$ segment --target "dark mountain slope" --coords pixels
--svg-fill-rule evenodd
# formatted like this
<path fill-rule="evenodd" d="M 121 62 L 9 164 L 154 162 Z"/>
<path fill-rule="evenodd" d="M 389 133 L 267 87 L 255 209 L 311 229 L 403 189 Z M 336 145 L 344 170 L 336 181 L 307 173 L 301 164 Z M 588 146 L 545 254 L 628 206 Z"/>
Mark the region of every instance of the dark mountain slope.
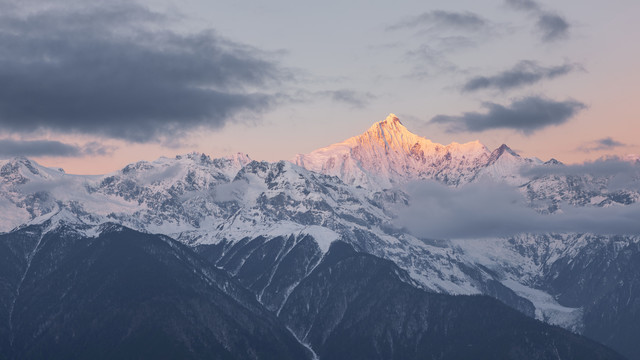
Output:
<path fill-rule="evenodd" d="M 245 287 L 254 292 L 263 305 L 273 311 L 277 311 L 284 303 L 291 290 L 317 265 L 322 256 L 322 252 L 311 235 L 291 235 L 286 237 L 280 236 L 268 240 L 262 236 L 252 239 L 246 238 L 234 243 L 223 242 L 213 245 L 199 245 L 196 249 L 201 255 L 219 267 L 228 271 L 236 277 Z"/>
<path fill-rule="evenodd" d="M 542 284 L 555 294 L 560 302 L 572 306 L 581 306 L 584 310 L 584 329 L 583 334 L 614 348 L 630 358 L 635 359 L 640 358 L 640 300 L 640 243 L 629 243 L 619 236 L 604 246 L 595 241 L 586 246 L 574 257 L 562 259 L 554 263 Z"/>
<path fill-rule="evenodd" d="M 527 317 L 494 299 L 484 296 L 456 296 L 428 293 L 411 285 L 408 275 L 391 262 L 371 255 L 354 251 L 350 244 L 335 242 L 321 262 L 292 292 L 279 315 L 300 338 L 309 343 L 319 356 L 326 359 L 559 359 L 621 359 L 614 351 L 585 338 Z"/>
<path fill-rule="evenodd" d="M 20 256 L 14 256 L 14 266 L 3 266 L 0 276 L 3 284 L 13 285 L 18 294 L 9 325 L 5 320 L 1 329 L 5 335 L 9 330 L 11 346 L 3 341 L 1 354 L 3 358 L 91 359 L 137 358 L 172 359 L 307 359 L 310 354 L 274 316 L 259 305 L 253 296 L 222 271 L 209 266 L 188 248 L 167 237 L 140 233 L 120 226 L 110 224 L 102 227 L 99 237 L 89 237 L 64 224 L 40 237 L 42 225 L 32 226 L 0 236 L 0 246 L 10 246 L 26 239 L 39 245 L 31 250 L 32 260 L 19 262 Z M 15 299 L 5 296 L 11 291 L 4 290 L 2 301 L 3 309 Z M 5 310 L 2 320 L 10 318 Z"/>

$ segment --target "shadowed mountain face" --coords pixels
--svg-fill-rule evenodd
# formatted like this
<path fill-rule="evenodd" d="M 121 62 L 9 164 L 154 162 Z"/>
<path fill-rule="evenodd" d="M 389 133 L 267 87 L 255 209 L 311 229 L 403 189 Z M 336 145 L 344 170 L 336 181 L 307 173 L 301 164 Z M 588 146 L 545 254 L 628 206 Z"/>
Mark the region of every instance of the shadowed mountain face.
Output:
<path fill-rule="evenodd" d="M 291 235 L 287 237 L 281 236 L 270 239 L 260 237 L 253 239 L 246 238 L 236 243 L 228 243 L 224 242 L 214 245 L 200 245 L 195 249 L 205 258 L 236 277 L 243 285 L 256 294 L 259 301 L 270 310 L 277 311 L 281 308 L 291 292 L 299 282 L 307 276 L 320 261 L 323 255 L 314 238 L 309 235 L 295 236 Z"/>
<path fill-rule="evenodd" d="M 391 262 L 371 255 L 357 252 L 348 244 L 335 241 L 320 264 L 292 292 L 279 315 L 302 340 L 308 342 L 321 358 L 332 359 L 491 359 L 621 359 L 616 353 L 596 343 L 557 327 L 550 326 L 527 317 L 491 298 L 484 296 L 452 296 L 429 293 L 411 286 L 408 275 Z"/>
<path fill-rule="evenodd" d="M 168 237 L 145 234 L 115 225 L 104 225 L 98 237 L 87 237 L 83 233 L 65 225 L 43 234 L 44 226 L 35 225 L 0 236 L 0 246 L 3 259 L 0 268 L 1 294 L 0 357 L 7 359 L 41 358 L 56 359 L 138 358 L 169 359 L 306 359 L 310 354 L 276 318 L 256 301 L 254 296 L 223 272 L 208 265 L 189 249 Z"/>
<path fill-rule="evenodd" d="M 212 266 L 191 249 L 165 236 L 145 234 L 112 223 L 96 227 L 53 218 L 41 224 L 28 226 L 0 236 L 3 261 L 0 267 L 1 323 L 0 357 L 10 359 L 161 358 L 202 359 L 305 359 L 314 356 L 296 337 L 309 344 L 322 359 L 454 359 L 477 358 L 536 359 L 619 359 L 613 351 L 582 337 L 532 319 L 491 298 L 483 296 L 455 296 L 430 293 L 418 288 L 406 272 L 390 261 L 356 251 L 346 243 L 336 240 L 324 254 L 310 235 L 282 237 L 269 241 L 263 238 L 225 246 L 200 248 L 200 253 L 233 270 L 239 282 L 224 271 Z M 278 310 L 278 317 L 258 303 L 256 297 Z"/>
<path fill-rule="evenodd" d="M 596 339 L 633 359 L 640 357 L 640 344 L 637 340 L 640 333 L 640 243 L 627 243 L 618 237 L 607 246 L 601 247 L 594 243 L 587 246 L 569 261 L 568 259 L 559 262 L 551 269 L 546 283 L 553 293 L 557 293 L 560 301 L 571 305 L 584 303 L 584 335 Z"/>

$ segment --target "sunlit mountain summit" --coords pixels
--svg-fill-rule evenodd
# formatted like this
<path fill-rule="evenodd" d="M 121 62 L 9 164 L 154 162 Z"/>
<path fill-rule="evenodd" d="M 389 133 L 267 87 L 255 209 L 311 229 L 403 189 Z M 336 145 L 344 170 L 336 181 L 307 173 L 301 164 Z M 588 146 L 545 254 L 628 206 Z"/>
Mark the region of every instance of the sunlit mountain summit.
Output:
<path fill-rule="evenodd" d="M 454 142 L 447 145 L 442 145 L 410 132 L 394 114 L 389 114 L 385 120 L 373 124 L 366 132 L 343 141 L 294 158 L 293 162 L 312 171 L 339 177 L 346 183 L 372 189 L 384 189 L 413 180 L 424 179 L 436 180 L 451 185 L 464 184 L 483 174 L 500 176 L 505 175 L 504 166 L 509 167 L 512 174 L 515 167 L 529 163 L 540 163 L 537 159 L 523 159 L 505 145 L 492 152 L 484 145 L 478 141 L 461 144 Z"/>

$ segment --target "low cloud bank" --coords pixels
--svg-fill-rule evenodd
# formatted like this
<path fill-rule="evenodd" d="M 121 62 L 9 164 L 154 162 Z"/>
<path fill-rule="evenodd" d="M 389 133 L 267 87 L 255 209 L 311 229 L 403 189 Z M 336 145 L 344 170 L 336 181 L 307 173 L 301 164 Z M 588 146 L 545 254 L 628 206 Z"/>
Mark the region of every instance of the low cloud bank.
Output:
<path fill-rule="evenodd" d="M 527 206 L 523 197 L 515 188 L 504 185 L 483 183 L 473 184 L 457 188 L 452 188 L 433 182 L 420 182 L 409 185 L 408 190 L 411 201 L 409 206 L 401 210 L 394 224 L 403 228 L 418 237 L 438 239 L 475 238 L 504 237 L 523 233 L 592 233 L 606 235 L 618 234 L 623 235 L 631 235 L 640 234 L 640 203 L 624 206 L 596 207 L 575 207 L 566 205 L 556 214 L 541 214 Z"/>

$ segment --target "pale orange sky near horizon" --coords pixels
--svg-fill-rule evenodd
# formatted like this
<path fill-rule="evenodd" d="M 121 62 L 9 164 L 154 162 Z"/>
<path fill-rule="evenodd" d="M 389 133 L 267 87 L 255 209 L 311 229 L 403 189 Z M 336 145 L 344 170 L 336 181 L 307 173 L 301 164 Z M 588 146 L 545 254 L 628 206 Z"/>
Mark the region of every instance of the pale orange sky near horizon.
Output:
<path fill-rule="evenodd" d="M 0 129 L 0 139 L 27 140 L 51 140 L 80 147 L 94 141 L 106 147 L 108 154 L 73 157 L 28 156 L 45 166 L 60 167 L 73 174 L 102 174 L 118 170 L 130 163 L 192 152 L 202 152 L 215 158 L 242 152 L 257 160 L 289 160 L 299 153 L 307 153 L 359 134 L 394 112 L 410 131 L 439 143 L 479 141 L 492 150 L 505 143 L 522 155 L 547 160 L 552 157 L 566 163 L 579 163 L 613 155 L 640 154 L 640 108 L 637 104 L 638 95 L 640 47 L 634 44 L 640 28 L 636 18 L 640 10 L 640 2 L 627 0 L 606 2 L 573 0 L 560 2 L 536 1 L 542 11 L 561 15 L 570 25 L 566 35 L 554 41 L 541 41 L 533 14 L 509 8 L 503 0 L 440 2 L 407 1 L 395 5 L 384 2 L 353 1 L 347 4 L 335 2 L 303 6 L 293 1 L 281 0 L 266 4 L 255 0 L 242 4 L 189 0 L 179 3 L 169 0 L 145 0 L 140 2 L 148 10 L 169 15 L 168 28 L 177 33 L 191 33 L 209 29 L 229 40 L 265 51 L 265 58 L 295 75 L 276 83 L 277 88 L 264 90 L 277 95 L 277 101 L 266 111 L 244 112 L 215 120 L 225 124 L 221 127 L 193 127 L 171 145 L 153 140 L 137 143 L 78 128 L 72 132 L 55 128 L 32 131 Z M 437 115 L 460 116 L 469 112 L 486 113 L 485 102 L 506 106 L 528 97 L 540 97 L 556 101 L 576 101 L 586 106 L 564 121 L 524 134 L 516 129 L 492 129 L 451 133 L 442 125 L 428 122 Z M 531 61 L 544 69 L 569 63 L 574 68 L 566 74 L 510 88 L 465 92 L 460 89 L 472 77 L 504 74 L 523 61 Z M 467 15 L 469 19 L 483 22 L 483 30 L 468 31 L 467 24 L 444 23 L 448 18 L 436 18 L 437 12 Z M 411 25 L 418 13 L 433 23 Z M 604 146 L 597 141 L 607 139 L 612 146 Z"/>

